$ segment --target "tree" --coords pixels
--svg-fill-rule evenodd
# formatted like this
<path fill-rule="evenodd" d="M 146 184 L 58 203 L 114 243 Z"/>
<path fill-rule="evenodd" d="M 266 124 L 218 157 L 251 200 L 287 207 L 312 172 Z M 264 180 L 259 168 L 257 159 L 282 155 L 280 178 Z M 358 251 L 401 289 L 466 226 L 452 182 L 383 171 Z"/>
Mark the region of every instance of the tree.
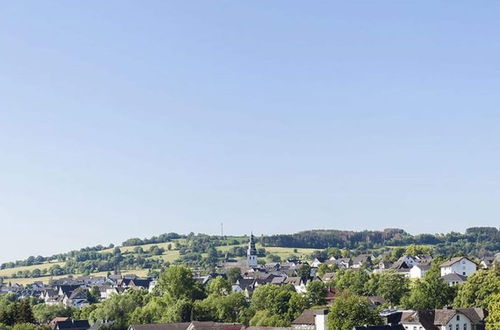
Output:
<path fill-rule="evenodd" d="M 186 299 L 190 300 L 204 298 L 204 293 L 202 288 L 194 279 L 191 270 L 184 266 L 171 266 L 164 272 L 160 276 L 158 284 L 159 290 L 163 291 L 166 297 L 173 303 L 177 301 L 177 300 Z"/>
<path fill-rule="evenodd" d="M 307 285 L 306 298 L 307 296 L 308 301 L 311 306 L 321 306 L 326 304 L 326 289 L 324 284 L 320 281 L 310 281 Z"/>
<path fill-rule="evenodd" d="M 344 290 L 348 289 L 353 293 L 359 295 L 365 295 L 365 284 L 369 281 L 370 277 L 364 270 L 341 270 L 337 272 L 334 282 L 334 286 L 339 289 Z"/>
<path fill-rule="evenodd" d="M 145 305 L 148 300 L 148 293 L 142 290 L 130 290 L 118 295 L 113 295 L 108 299 L 96 305 L 97 306 L 89 315 L 89 319 L 93 322 L 100 320 L 113 321 L 113 327 L 116 329 L 126 329 L 130 323 L 130 318 L 136 309 Z"/>
<path fill-rule="evenodd" d="M 469 307 L 478 307 L 487 308 L 490 301 L 494 294 L 500 293 L 500 270 L 491 269 L 489 270 L 479 270 L 469 277 L 466 282 L 460 285 L 457 295 L 454 301 L 454 305 L 458 308 L 460 307 L 464 308 Z"/>
<path fill-rule="evenodd" d="M 406 249 L 405 253 L 406 255 L 415 256 L 421 254 L 430 254 L 431 250 L 431 248 L 427 246 L 422 245 L 410 244 Z"/>
<path fill-rule="evenodd" d="M 402 256 L 403 256 L 405 252 L 405 248 L 399 247 L 395 247 L 397 248 L 392 249 L 391 255 L 391 259 L 393 260 L 397 260 L 398 259 Z"/>
<path fill-rule="evenodd" d="M 292 320 L 294 320 L 303 310 L 307 305 L 307 303 L 303 297 L 298 293 L 294 289 L 291 285 L 279 286 L 268 284 L 257 287 L 253 294 L 251 302 L 251 307 L 256 313 L 250 321 L 250 325 L 271 326 L 289 326 Z"/>
<path fill-rule="evenodd" d="M 403 299 L 404 308 L 421 310 L 424 309 L 439 309 L 451 303 L 455 297 L 456 291 L 454 287 L 450 287 L 447 283 L 443 281 L 440 275 L 439 263 L 434 263 L 432 267 L 425 275 L 423 279 L 415 282 L 411 290 L 411 294 Z"/>
<path fill-rule="evenodd" d="M 87 295 L 87 299 L 89 302 L 91 304 L 99 302 L 99 301 L 101 297 L 99 287 L 95 286 L 94 286 L 88 291 Z"/>
<path fill-rule="evenodd" d="M 393 306 L 395 306 L 399 304 L 402 297 L 408 293 L 409 289 L 409 279 L 404 276 L 393 271 L 388 271 L 381 274 L 378 285 L 377 294 L 384 298 L 388 302 Z"/>
<path fill-rule="evenodd" d="M 336 299 L 335 299 L 330 309 L 328 316 L 328 326 L 330 330 L 352 330 L 354 326 L 367 325 L 377 325 L 382 324 L 382 320 L 376 311 L 371 308 L 366 298 L 351 294 L 347 291 L 345 291 Z"/>
<path fill-rule="evenodd" d="M 32 310 L 30 302 L 28 299 L 23 299 L 17 305 L 17 309 L 15 317 L 16 323 L 34 323 L 35 321 Z"/>
<path fill-rule="evenodd" d="M 38 323 L 47 323 L 56 317 L 69 317 L 73 316 L 74 311 L 71 307 L 67 307 L 62 304 L 54 305 L 49 305 L 42 303 L 36 305 L 32 307 L 33 312 L 33 316 Z"/>
<path fill-rule="evenodd" d="M 297 276 L 301 277 L 303 279 L 309 279 L 311 267 L 307 263 L 303 263 L 305 264 L 300 265 L 298 269 L 296 270 Z"/>
<path fill-rule="evenodd" d="M 486 329 L 489 330 L 496 330 L 500 328 L 500 293 L 496 293 L 498 294 L 493 295 L 490 299 L 487 310 L 488 310 L 488 316 L 486 320 Z"/>
<path fill-rule="evenodd" d="M 245 296 L 239 292 L 233 292 L 228 295 L 220 296 L 215 294 L 210 296 L 203 300 L 196 301 L 194 305 L 193 314 L 194 319 L 201 321 L 234 322 L 239 322 L 244 323 L 248 322 L 245 318 L 248 307 L 248 303 Z"/>
<path fill-rule="evenodd" d="M 231 284 L 226 280 L 222 277 L 219 276 L 209 282 L 207 290 L 209 295 L 223 296 L 227 296 L 231 291 Z"/>
<path fill-rule="evenodd" d="M 233 267 L 228 270 L 226 274 L 228 281 L 232 284 L 236 283 L 237 280 L 241 278 L 241 269 L 237 267 Z"/>

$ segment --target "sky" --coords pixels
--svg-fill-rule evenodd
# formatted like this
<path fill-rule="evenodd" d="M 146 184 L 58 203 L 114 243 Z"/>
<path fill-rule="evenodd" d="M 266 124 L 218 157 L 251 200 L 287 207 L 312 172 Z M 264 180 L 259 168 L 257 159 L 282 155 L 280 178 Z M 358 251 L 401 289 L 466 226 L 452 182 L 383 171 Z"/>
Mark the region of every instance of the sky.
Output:
<path fill-rule="evenodd" d="M 471 226 L 498 226 L 500 206 L 500 2 L 438 1 L 51 1 L 3 1 L 0 11 L 0 262 L 36 255 L 47 255 L 98 244 L 119 243 L 130 237 L 147 237 L 167 232 L 219 234 L 221 221 L 227 234 L 272 234 L 324 228 L 358 230 L 397 227 L 412 233 L 462 231 Z"/>

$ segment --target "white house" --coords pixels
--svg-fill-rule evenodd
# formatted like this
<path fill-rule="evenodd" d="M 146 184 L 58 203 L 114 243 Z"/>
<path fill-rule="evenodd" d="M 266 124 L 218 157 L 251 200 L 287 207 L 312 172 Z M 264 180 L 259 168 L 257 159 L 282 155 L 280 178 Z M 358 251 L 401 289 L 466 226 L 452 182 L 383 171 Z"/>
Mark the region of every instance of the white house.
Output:
<path fill-rule="evenodd" d="M 440 265 L 441 271 L 441 276 L 445 276 L 445 275 L 454 273 L 469 277 L 471 275 L 477 271 L 477 265 L 466 257 L 456 257 L 447 261 Z"/>
<path fill-rule="evenodd" d="M 406 265 L 410 268 L 417 264 L 417 262 L 412 256 L 406 255 L 404 255 L 398 259 L 397 263 L 406 263 Z"/>
<path fill-rule="evenodd" d="M 303 294 L 305 294 L 307 291 L 306 283 L 299 277 L 287 277 L 287 278 L 284 283 L 286 284 L 290 284 L 294 286 L 296 292 Z"/>
<path fill-rule="evenodd" d="M 411 268 L 409 273 L 409 277 L 413 279 L 419 279 L 423 278 L 430 268 L 430 265 L 426 264 L 416 264 Z"/>
<path fill-rule="evenodd" d="M 484 321 L 485 315 L 484 310 L 477 308 L 466 308 L 462 309 L 441 309 L 422 311 L 405 311 L 402 316 L 401 323 L 405 329 L 410 330 L 434 329 L 445 330 L 475 330 L 484 329 Z"/>
<path fill-rule="evenodd" d="M 316 257 L 312 263 L 311 262 L 311 267 L 316 268 L 320 266 L 323 262 L 317 258 Z"/>
<path fill-rule="evenodd" d="M 327 319 L 328 309 L 319 309 L 315 310 L 311 309 L 303 310 L 303 312 L 296 320 L 292 321 L 291 328 L 293 330 L 327 330 L 328 328 L 327 323 Z"/>

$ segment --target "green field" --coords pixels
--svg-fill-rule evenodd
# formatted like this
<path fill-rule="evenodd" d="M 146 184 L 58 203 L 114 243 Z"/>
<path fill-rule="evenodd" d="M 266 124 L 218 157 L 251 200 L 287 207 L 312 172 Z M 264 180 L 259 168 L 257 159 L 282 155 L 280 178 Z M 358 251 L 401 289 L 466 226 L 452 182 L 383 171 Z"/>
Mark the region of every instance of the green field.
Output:
<path fill-rule="evenodd" d="M 64 262 L 50 262 L 52 263 L 47 263 L 35 265 L 27 266 L 22 266 L 13 268 L 1 269 L 0 272 L 0 277 L 10 277 L 20 271 L 31 271 L 35 269 L 40 269 L 40 270 L 44 269 L 48 269 L 53 266 L 56 265 L 60 265 L 60 266 L 64 265 Z"/>
<path fill-rule="evenodd" d="M 43 264 L 28 266 L 23 266 L 0 270 L 0 277 L 4 277 L 6 282 L 16 283 L 24 285 L 38 281 L 47 283 L 52 279 L 56 279 L 69 276 L 68 275 L 56 276 L 44 276 L 36 278 L 10 278 L 19 271 L 31 271 L 37 268 L 41 270 L 48 269 L 52 266 L 57 265 L 63 266 L 65 262 L 52 262 Z M 153 246 L 157 246 L 165 249 L 164 253 L 159 256 L 150 256 L 149 259 L 162 259 L 166 262 L 174 263 L 180 256 L 179 251 L 175 249 L 177 243 L 186 243 L 186 239 L 179 239 L 171 242 L 141 245 L 140 246 L 146 253 Z M 268 253 L 280 256 L 282 260 L 292 256 L 296 256 L 303 259 L 308 258 L 317 249 L 309 249 L 299 248 L 294 252 L 295 248 L 273 247 L 264 247 Z M 235 240 L 242 243 L 234 245 L 224 245 L 216 247 L 217 250 L 224 252 L 229 250 L 234 247 L 247 247 L 246 241 L 248 237 L 238 236 L 231 236 L 226 239 L 226 244 L 232 244 Z M 128 273 L 135 274 L 139 276 L 147 276 L 149 270 L 145 269 L 138 269 L 136 270 L 122 270 L 123 274 Z M 122 253 L 133 254 L 135 255 L 134 250 L 137 246 L 118 246 Z M 92 273 L 93 276 L 105 276 L 108 272 L 101 272 L 99 273 Z M 101 253 L 112 253 L 114 248 L 102 250 Z M 73 274 L 74 278 L 83 274 Z M 262 248 L 261 244 L 257 244 L 257 248 Z M 169 243 L 171 246 L 171 250 L 168 250 Z M 201 254 L 205 256 L 206 254 Z"/>

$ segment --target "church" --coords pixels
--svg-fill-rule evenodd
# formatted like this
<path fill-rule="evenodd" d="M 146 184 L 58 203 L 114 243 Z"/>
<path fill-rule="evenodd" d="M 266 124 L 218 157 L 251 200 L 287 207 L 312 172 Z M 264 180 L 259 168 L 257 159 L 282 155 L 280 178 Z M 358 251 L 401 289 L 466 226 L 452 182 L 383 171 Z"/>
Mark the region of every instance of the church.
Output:
<path fill-rule="evenodd" d="M 226 268 L 226 269 L 230 268 L 235 267 L 241 268 L 243 270 L 254 269 L 259 267 L 258 262 L 255 235 L 254 237 L 253 232 L 250 236 L 246 252 L 246 259 L 240 260 L 227 260 L 223 263 L 222 267 Z"/>
<path fill-rule="evenodd" d="M 255 241 L 255 238 L 252 232 L 248 245 L 247 254 L 247 263 L 249 267 L 257 267 L 258 264 L 257 259 L 257 253 Z"/>

